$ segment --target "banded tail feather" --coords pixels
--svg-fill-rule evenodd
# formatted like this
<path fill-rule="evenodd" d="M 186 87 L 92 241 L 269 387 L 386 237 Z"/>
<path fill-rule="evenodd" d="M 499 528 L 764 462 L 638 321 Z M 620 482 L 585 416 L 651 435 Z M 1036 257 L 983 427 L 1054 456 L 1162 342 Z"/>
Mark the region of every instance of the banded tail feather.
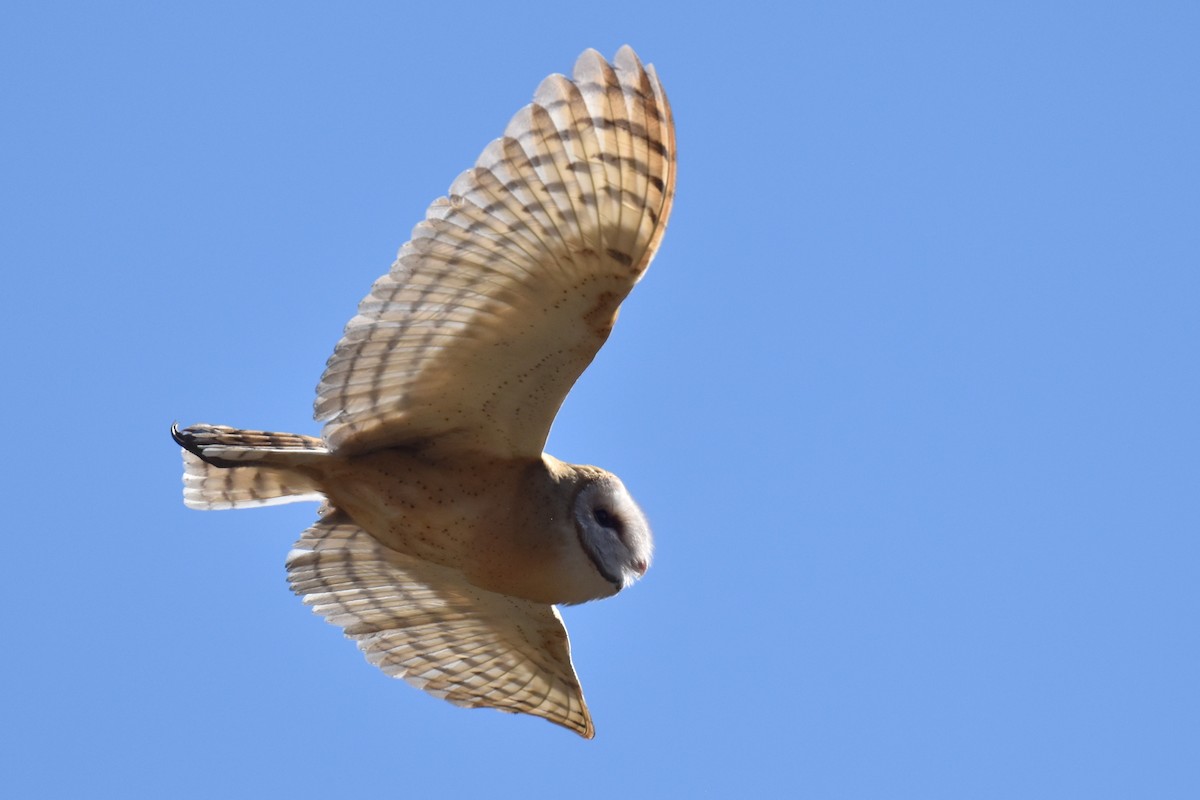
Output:
<path fill-rule="evenodd" d="M 324 501 L 324 496 L 316 483 L 303 468 L 327 457 L 329 452 L 322 439 L 296 434 L 237 429 L 227 426 L 200 424 L 181 429 L 174 423 L 171 428 L 171 436 L 183 449 L 184 504 L 192 509 L 210 510 L 267 506 L 306 501 Z"/>

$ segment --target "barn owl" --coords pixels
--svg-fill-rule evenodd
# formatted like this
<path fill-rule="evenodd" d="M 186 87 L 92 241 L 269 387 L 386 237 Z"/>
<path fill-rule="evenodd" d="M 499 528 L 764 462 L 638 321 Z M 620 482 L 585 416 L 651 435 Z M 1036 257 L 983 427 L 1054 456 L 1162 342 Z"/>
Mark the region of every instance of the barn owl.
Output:
<path fill-rule="evenodd" d="M 291 587 L 313 610 L 344 630 L 376 666 L 454 704 L 533 714 L 591 738 L 595 731 L 570 656 L 568 637 L 557 607 L 612 596 L 647 572 L 653 542 L 647 520 L 619 479 L 601 468 L 564 463 L 543 452 L 550 426 L 566 394 L 609 335 L 620 304 L 646 271 L 664 232 L 674 193 L 675 151 L 672 115 L 657 75 L 624 46 L 611 64 L 593 50 L 580 55 L 572 77 L 550 75 L 504 131 L 428 210 L 388 272 L 376 281 L 339 341 L 316 390 L 315 417 L 324 423 L 321 438 L 202 424 L 170 431 L 183 450 L 185 504 L 198 509 L 240 508 L 312 500 L 322 503 L 316 523 L 304 531 L 285 562 Z"/>

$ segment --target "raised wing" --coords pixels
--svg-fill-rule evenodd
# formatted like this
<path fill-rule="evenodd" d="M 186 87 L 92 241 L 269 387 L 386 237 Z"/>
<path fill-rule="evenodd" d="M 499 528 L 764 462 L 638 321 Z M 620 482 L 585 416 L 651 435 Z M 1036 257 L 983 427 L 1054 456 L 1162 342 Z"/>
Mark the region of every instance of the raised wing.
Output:
<path fill-rule="evenodd" d="M 482 590 L 468 584 L 459 572 L 424 562 L 387 548 L 353 523 L 345 513 L 334 511 L 303 533 L 287 560 L 290 585 L 313 609 L 354 639 L 369 661 L 391 675 L 460 706 L 494 708 L 540 716 L 590 739 L 595 733 L 570 656 L 569 638 L 556 608 Z"/>
<path fill-rule="evenodd" d="M 518 112 L 505 131 L 451 187 L 449 196 L 435 200 L 388 272 L 375 283 L 335 349 L 317 390 L 316 418 L 327 421 L 322 435 L 335 451 L 360 452 L 417 441 L 508 456 L 540 455 L 555 415 L 567 393 L 609 335 L 619 305 L 649 265 L 663 233 L 674 193 L 675 167 L 674 131 L 669 105 L 652 67 L 644 69 L 631 49 L 624 46 L 610 65 L 595 51 L 584 52 L 575 67 L 573 80 L 554 74 L 540 84 L 532 104 Z"/>

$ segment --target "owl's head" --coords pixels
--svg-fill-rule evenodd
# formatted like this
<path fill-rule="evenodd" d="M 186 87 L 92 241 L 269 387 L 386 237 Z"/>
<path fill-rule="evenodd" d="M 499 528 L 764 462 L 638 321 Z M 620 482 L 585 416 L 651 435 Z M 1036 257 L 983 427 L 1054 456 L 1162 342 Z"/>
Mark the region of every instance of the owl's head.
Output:
<path fill-rule="evenodd" d="M 618 591 L 632 584 L 645 573 L 651 562 L 653 547 L 652 535 L 647 520 L 622 483 L 615 475 L 598 469 L 583 484 L 575 497 L 573 509 L 576 530 L 582 548 L 600 575 Z"/>

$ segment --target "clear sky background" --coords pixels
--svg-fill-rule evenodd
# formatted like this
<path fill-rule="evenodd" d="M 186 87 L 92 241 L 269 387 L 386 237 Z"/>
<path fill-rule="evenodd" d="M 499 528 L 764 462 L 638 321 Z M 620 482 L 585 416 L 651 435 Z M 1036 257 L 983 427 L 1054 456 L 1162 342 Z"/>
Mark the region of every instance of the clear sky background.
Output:
<path fill-rule="evenodd" d="M 0 32 L 3 251 L 4 577 L 0 793 L 7 797 L 611 797 L 784 795 L 817 798 L 1200 798 L 1200 7 L 1193 3 L 798 3 L 783 5 L 356 3 L 45 3 L 8 6 Z M 619 473 L 656 526 L 657 560 L 645 580 L 617 598 L 564 612 L 598 735 L 591 743 L 540 720 L 451 707 L 380 673 L 286 589 L 283 556 L 316 511 L 311 505 L 215 514 L 185 510 L 169 423 L 202 421 L 312 433 L 312 390 L 344 323 L 423 213 L 551 72 L 567 72 L 587 46 L 611 55 L 626 41 L 658 68 L 674 106 L 679 144 L 678 200 L 658 259 L 626 304 L 612 339 L 566 401 L 547 450 Z"/>

